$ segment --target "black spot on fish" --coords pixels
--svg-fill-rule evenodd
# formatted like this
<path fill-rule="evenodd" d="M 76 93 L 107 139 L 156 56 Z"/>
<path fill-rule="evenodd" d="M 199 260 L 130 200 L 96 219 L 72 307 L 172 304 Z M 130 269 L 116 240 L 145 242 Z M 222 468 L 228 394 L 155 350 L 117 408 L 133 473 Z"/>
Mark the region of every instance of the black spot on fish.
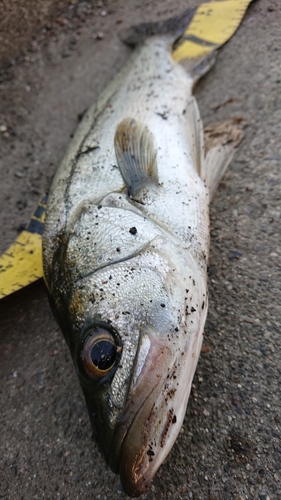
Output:
<path fill-rule="evenodd" d="M 163 113 L 159 112 L 156 112 L 156 115 L 160 116 L 163 120 L 167 120 L 168 116 L 168 112 L 166 111 L 162 112 Z"/>
<path fill-rule="evenodd" d="M 135 227 L 131 227 L 133 228 L 130 228 L 129 232 L 133 235 L 135 235 L 137 232 L 137 228 Z"/>
<path fill-rule="evenodd" d="M 153 456 L 156 454 L 152 451 L 154 450 L 148 449 L 147 451 L 147 455 L 149 456 Z"/>

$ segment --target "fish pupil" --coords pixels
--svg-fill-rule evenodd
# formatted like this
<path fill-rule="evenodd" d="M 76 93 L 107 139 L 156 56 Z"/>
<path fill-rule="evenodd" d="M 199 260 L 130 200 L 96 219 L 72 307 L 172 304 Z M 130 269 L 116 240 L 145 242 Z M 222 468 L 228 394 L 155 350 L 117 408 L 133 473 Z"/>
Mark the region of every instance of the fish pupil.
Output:
<path fill-rule="evenodd" d="M 115 345 L 111 342 L 107 340 L 101 340 L 96 342 L 94 346 L 92 347 L 91 352 L 91 359 L 93 364 L 100 370 L 104 371 L 110 369 L 114 365 L 117 356 L 116 349 Z"/>

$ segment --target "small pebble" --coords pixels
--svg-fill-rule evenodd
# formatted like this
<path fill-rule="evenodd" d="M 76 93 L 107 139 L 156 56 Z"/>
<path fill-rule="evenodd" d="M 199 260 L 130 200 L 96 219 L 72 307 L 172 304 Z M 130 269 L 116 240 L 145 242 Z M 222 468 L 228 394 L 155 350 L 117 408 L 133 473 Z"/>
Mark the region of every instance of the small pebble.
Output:
<path fill-rule="evenodd" d="M 239 259 L 242 255 L 242 253 L 236 250 L 231 250 L 229 253 L 228 257 L 230 260 L 235 259 Z"/>
<path fill-rule="evenodd" d="M 230 465 L 229 464 L 225 464 L 223 468 L 224 470 L 224 472 L 228 473 L 230 470 Z"/>

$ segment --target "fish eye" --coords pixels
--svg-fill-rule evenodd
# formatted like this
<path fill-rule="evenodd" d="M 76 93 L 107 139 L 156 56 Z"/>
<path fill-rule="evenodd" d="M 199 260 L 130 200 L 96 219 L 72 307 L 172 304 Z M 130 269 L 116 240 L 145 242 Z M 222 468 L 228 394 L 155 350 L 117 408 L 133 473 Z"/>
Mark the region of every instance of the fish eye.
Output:
<path fill-rule="evenodd" d="M 93 379 L 98 380 L 104 377 L 115 366 L 120 348 L 116 345 L 115 340 L 112 334 L 103 328 L 97 328 L 85 338 L 81 354 L 84 368 L 87 374 Z"/>

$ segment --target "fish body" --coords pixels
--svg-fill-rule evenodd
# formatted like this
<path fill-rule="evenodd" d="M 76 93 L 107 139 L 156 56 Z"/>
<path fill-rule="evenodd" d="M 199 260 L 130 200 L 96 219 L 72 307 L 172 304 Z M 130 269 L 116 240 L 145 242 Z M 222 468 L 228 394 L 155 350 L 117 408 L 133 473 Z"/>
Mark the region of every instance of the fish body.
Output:
<path fill-rule="evenodd" d="M 43 243 L 44 272 L 52 307 L 71 352 L 87 404 L 94 435 L 100 449 L 113 471 L 119 472 L 125 491 L 136 497 L 147 489 L 156 471 L 172 447 L 183 422 L 192 381 L 200 352 L 208 302 L 207 283 L 207 265 L 209 249 L 209 219 L 208 210 L 211 192 L 231 156 L 230 151 L 212 150 L 205 159 L 202 123 L 192 90 L 194 75 L 172 60 L 170 37 L 156 36 L 149 38 L 138 48 L 130 61 L 87 114 L 79 128 L 53 181 L 49 196 Z"/>

